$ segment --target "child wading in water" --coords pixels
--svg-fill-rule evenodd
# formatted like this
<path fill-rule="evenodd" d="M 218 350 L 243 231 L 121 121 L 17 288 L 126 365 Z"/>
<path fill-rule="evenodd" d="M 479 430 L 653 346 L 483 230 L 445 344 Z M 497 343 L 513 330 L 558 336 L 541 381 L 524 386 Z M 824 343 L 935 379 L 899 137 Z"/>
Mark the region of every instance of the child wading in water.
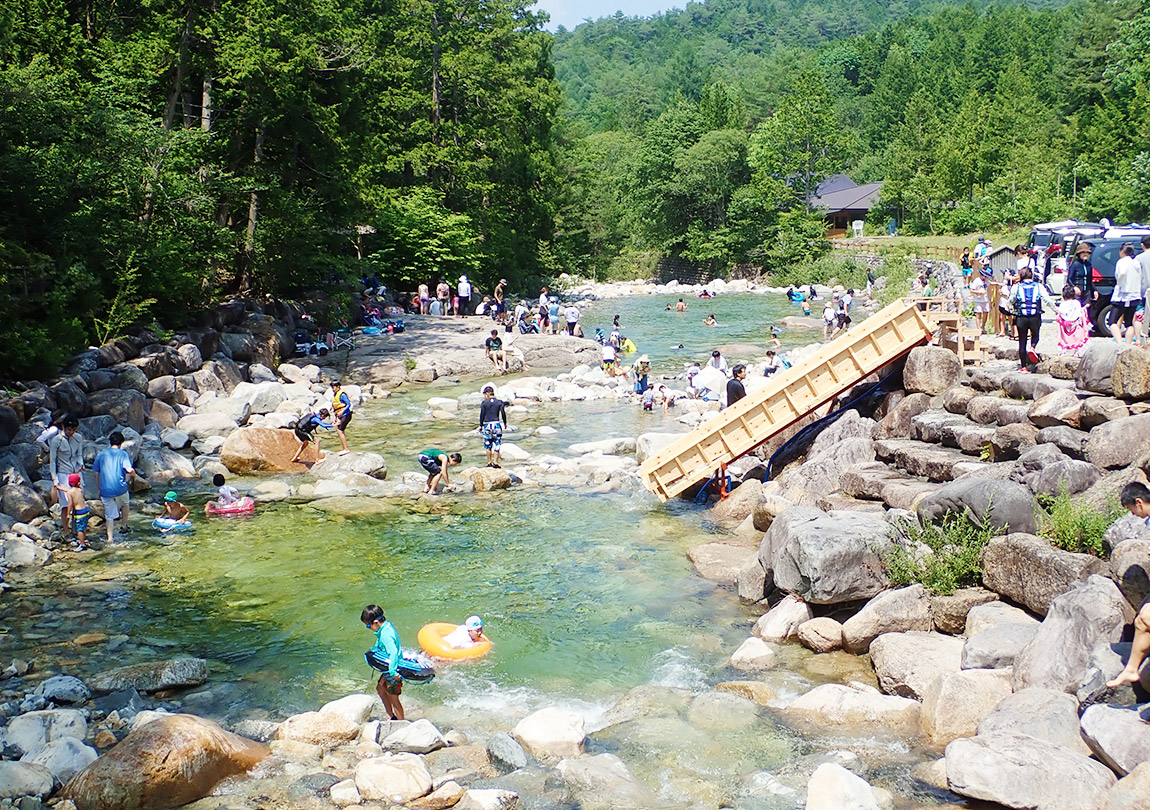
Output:
<path fill-rule="evenodd" d="M 373 648 L 380 660 L 387 661 L 388 670 L 382 673 L 376 685 L 376 690 L 391 720 L 405 720 L 404 711 L 400 701 L 402 690 L 403 680 L 398 671 L 398 665 L 401 655 L 401 648 L 398 633 L 394 627 L 386 618 L 383 610 L 379 605 L 370 604 L 361 612 L 361 620 L 368 629 L 376 634 L 376 643 Z"/>
<path fill-rule="evenodd" d="M 1140 669 L 1150 648 L 1150 599 L 1146 599 L 1140 607 L 1134 621 L 1135 633 L 1129 659 L 1125 667 L 1115 678 L 1108 682 L 1107 686 L 1112 688 L 1128 683 L 1137 683 L 1140 679 Z M 1132 514 L 1145 520 L 1150 527 L 1150 488 L 1143 484 L 1135 482 L 1125 486 L 1121 493 L 1121 503 Z"/>
<path fill-rule="evenodd" d="M 73 473 L 68 476 L 68 482 L 67 486 L 56 485 L 55 488 L 65 494 L 67 505 L 71 515 L 72 527 L 75 532 L 77 540 L 75 551 L 85 550 L 89 548 L 86 538 L 86 532 L 91 514 L 81 488 L 81 476 L 77 473 Z"/>

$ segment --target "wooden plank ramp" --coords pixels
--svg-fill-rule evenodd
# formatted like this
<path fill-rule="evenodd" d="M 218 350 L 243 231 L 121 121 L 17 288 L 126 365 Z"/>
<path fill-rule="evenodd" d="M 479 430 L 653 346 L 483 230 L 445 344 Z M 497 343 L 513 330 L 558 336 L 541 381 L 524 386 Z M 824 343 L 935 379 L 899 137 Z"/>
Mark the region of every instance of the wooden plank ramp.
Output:
<path fill-rule="evenodd" d="M 639 470 L 645 485 L 664 502 L 714 474 L 722 465 L 739 458 L 878 370 L 931 339 L 935 318 L 918 303 L 899 299 L 795 365 L 772 376 L 766 384 L 748 392 L 746 397 L 696 428 L 645 461 Z"/>

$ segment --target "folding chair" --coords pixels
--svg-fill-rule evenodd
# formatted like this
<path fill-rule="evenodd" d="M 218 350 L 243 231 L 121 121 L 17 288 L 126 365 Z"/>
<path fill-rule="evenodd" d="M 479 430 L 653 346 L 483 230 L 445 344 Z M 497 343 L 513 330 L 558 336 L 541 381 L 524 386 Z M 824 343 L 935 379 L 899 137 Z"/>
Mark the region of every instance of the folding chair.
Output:
<path fill-rule="evenodd" d="M 341 329 L 333 332 L 332 350 L 338 350 L 343 349 L 354 350 L 356 347 L 354 334 L 349 329 Z"/>

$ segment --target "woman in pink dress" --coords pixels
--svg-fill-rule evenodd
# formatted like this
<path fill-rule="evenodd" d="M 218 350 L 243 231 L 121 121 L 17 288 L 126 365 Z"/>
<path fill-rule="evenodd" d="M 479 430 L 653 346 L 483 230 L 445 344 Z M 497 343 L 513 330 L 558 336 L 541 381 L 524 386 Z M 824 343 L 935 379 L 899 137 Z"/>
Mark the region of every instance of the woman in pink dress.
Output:
<path fill-rule="evenodd" d="M 1059 329 L 1058 348 L 1064 353 L 1079 355 L 1089 338 L 1090 326 L 1086 310 L 1076 298 L 1072 286 L 1066 285 L 1063 290 L 1063 300 L 1057 308 L 1056 319 Z"/>

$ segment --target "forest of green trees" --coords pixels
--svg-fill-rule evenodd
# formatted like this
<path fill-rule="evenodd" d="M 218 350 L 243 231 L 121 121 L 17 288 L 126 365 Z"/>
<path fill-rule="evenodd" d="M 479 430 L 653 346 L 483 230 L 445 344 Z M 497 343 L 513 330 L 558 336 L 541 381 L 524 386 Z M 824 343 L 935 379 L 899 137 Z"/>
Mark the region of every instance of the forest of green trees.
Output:
<path fill-rule="evenodd" d="M 141 321 L 176 326 L 197 309 L 234 293 L 297 295 L 316 288 L 346 297 L 354 278 L 375 274 L 395 289 L 466 272 L 483 288 L 502 275 L 516 282 L 568 271 L 605 276 L 637 271 L 664 255 L 726 268 L 743 263 L 770 270 L 812 257 L 824 243 L 820 220 L 807 209 L 807 192 L 828 174 L 844 170 L 857 181 L 885 180 L 879 222 L 893 216 L 908 232 L 961 232 L 1070 215 L 1135 220 L 1150 217 L 1150 9 L 1132 0 L 1080 0 L 1068 6 L 849 2 L 833 5 L 805 0 L 712 0 L 652 18 L 612 17 L 549 35 L 545 17 L 521 0 L 319 0 L 304 7 L 276 0 L 127 0 L 0 0 L 0 284 L 8 303 L 0 334 L 0 375 L 48 376 L 66 354 Z"/>

